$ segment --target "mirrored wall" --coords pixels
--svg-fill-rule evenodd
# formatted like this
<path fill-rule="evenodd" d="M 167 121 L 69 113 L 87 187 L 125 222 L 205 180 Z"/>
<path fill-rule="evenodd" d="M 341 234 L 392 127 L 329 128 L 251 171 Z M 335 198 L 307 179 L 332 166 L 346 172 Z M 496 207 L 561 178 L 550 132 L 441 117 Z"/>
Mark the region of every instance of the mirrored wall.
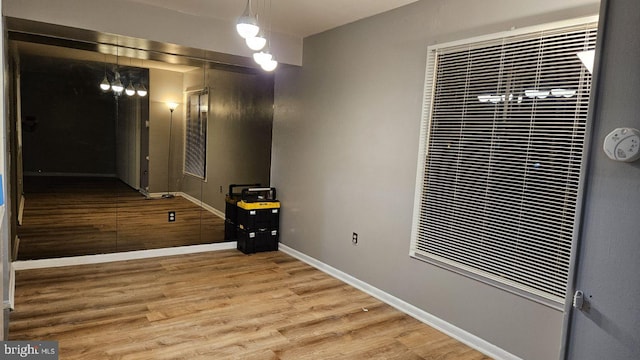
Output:
<path fill-rule="evenodd" d="M 190 49 L 185 55 L 139 47 L 141 40 L 108 36 L 107 41 L 63 40 L 55 34 L 26 35 L 25 31 L 13 30 L 9 21 L 11 131 L 12 135 L 12 177 L 15 217 L 14 257 L 20 260 L 52 258 L 215 243 L 232 240 L 224 238 L 225 198 L 229 184 L 246 183 L 269 184 L 273 103 L 273 76 L 255 69 L 214 59 L 207 52 Z"/>

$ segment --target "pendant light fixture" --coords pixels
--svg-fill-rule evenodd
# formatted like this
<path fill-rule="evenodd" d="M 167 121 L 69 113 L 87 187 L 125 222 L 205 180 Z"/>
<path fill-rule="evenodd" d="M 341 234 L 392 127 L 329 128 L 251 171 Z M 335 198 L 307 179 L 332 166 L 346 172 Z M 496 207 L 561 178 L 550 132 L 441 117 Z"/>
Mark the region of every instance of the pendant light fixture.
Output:
<path fill-rule="evenodd" d="M 111 88 L 115 95 L 117 96 L 121 95 L 124 89 L 124 87 L 120 79 L 120 75 L 118 71 L 116 69 L 115 75 L 115 79 L 113 83 L 111 84 Z"/>
<path fill-rule="evenodd" d="M 244 38 L 247 45 L 251 50 L 260 51 L 253 54 L 254 61 L 262 67 L 262 69 L 269 72 L 275 70 L 278 65 L 278 63 L 270 52 L 270 42 L 272 34 L 271 28 L 272 22 L 272 2 L 269 0 L 269 7 L 268 16 L 264 16 L 268 19 L 268 38 L 265 34 L 266 21 L 259 28 L 257 19 L 258 15 L 254 16 L 251 9 L 251 0 L 247 0 L 247 4 L 243 13 L 237 21 L 236 28 L 240 36 Z M 266 12 L 265 0 L 262 1 L 263 6 L 262 9 L 265 14 Z"/>
<path fill-rule="evenodd" d="M 248 38 L 255 37 L 258 33 L 260 29 L 259 28 L 256 17 L 252 14 L 251 9 L 251 0 L 247 0 L 247 4 L 244 11 L 237 21 L 236 25 L 236 29 L 238 33 L 241 37 L 246 39 Z"/>
<path fill-rule="evenodd" d="M 267 52 L 261 51 L 253 54 L 253 58 L 256 63 L 261 65 L 263 62 L 270 61 L 272 58 L 272 54 L 269 53 L 267 49 Z"/>
<path fill-rule="evenodd" d="M 105 53 L 104 70 L 104 77 L 102 81 L 99 86 L 103 92 L 110 90 L 111 86 L 111 85 L 108 80 L 106 73 L 106 55 Z"/>
<path fill-rule="evenodd" d="M 129 84 L 125 90 L 125 94 L 128 96 L 132 96 L 135 95 L 136 91 L 134 87 L 133 88 L 133 84 L 130 80 Z"/>
<path fill-rule="evenodd" d="M 129 80 L 129 84 L 126 88 L 125 90 L 125 94 L 130 97 L 135 95 L 136 94 L 136 90 L 134 87 L 131 73 L 129 70 L 128 74 Z M 130 67 L 132 67 L 132 60 L 133 59 L 129 58 Z"/>
<path fill-rule="evenodd" d="M 119 71 L 119 45 L 116 43 L 116 61 L 113 82 L 109 82 L 106 70 L 107 64 L 107 57 L 105 53 L 104 68 L 104 77 L 102 81 L 99 85 L 100 89 L 105 92 L 111 90 L 115 96 L 120 96 L 123 92 L 128 96 L 133 96 L 137 94 L 138 96 L 143 97 L 147 96 L 148 92 L 147 88 L 142 83 L 136 84 L 133 79 L 137 76 L 132 75 L 133 70 L 129 69 L 127 72 L 128 86 L 125 88 L 123 84 L 123 79 Z M 142 81 L 143 76 L 140 74 L 140 81 Z M 130 67 L 132 62 L 130 58 Z"/>
<path fill-rule="evenodd" d="M 116 96 L 120 96 L 122 93 L 124 89 L 124 87 L 120 79 L 119 69 L 118 65 L 119 59 L 119 53 L 118 55 L 119 47 L 117 43 L 116 48 L 116 68 L 114 81 L 111 85 L 112 90 Z"/>
<path fill-rule="evenodd" d="M 145 97 L 148 93 L 147 89 L 144 85 L 142 81 L 144 78 L 144 76 L 141 76 L 140 79 L 140 83 L 136 87 L 136 91 L 137 95 L 141 97 Z M 144 60 L 141 60 L 140 68 L 144 68 Z"/>
<path fill-rule="evenodd" d="M 245 39 L 246 44 L 251 50 L 258 51 L 262 50 L 265 47 L 267 40 L 264 29 L 266 24 L 262 22 L 260 18 L 260 1 L 255 7 L 257 7 L 256 15 L 256 19 L 260 28 L 258 34 L 252 37 L 249 37 Z M 264 10 L 264 0 L 263 3 L 262 10 Z"/>
<path fill-rule="evenodd" d="M 265 36 L 264 35 L 262 30 L 260 30 L 260 32 L 254 37 L 244 39 L 248 47 L 252 50 L 257 51 L 262 50 L 265 46 L 267 42 L 267 40 Z"/>
<path fill-rule="evenodd" d="M 100 86 L 101 90 L 105 92 L 111 89 L 111 85 L 108 80 L 106 74 L 105 75 L 102 81 L 99 86 Z"/>
<path fill-rule="evenodd" d="M 140 84 L 137 88 L 136 93 L 137 91 L 137 95 L 141 97 L 145 97 L 147 94 L 148 93 L 146 87 L 142 84 Z"/>
<path fill-rule="evenodd" d="M 275 70 L 278 65 L 278 62 L 274 59 L 272 58 L 260 64 L 263 70 L 270 72 L 274 70 Z"/>
<path fill-rule="evenodd" d="M 269 33 L 267 49 L 266 54 L 262 56 L 260 64 L 263 70 L 270 72 L 276 69 L 278 63 L 270 52 L 271 44 L 272 30 L 271 32 L 272 20 L 272 4 L 271 0 L 269 0 Z"/>

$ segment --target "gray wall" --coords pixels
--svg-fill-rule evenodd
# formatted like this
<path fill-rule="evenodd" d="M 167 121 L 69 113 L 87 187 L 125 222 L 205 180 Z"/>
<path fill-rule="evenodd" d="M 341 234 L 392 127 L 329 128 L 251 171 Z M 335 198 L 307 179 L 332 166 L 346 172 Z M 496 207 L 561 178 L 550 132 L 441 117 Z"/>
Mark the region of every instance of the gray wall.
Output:
<path fill-rule="evenodd" d="M 278 188 L 283 207 L 281 222 L 281 242 L 402 299 L 511 353 L 526 359 L 553 359 L 559 356 L 563 313 L 409 257 L 409 250 L 427 46 L 433 44 L 566 19 L 597 14 L 599 2 L 590 0 L 576 1 L 543 0 L 534 2 L 497 0 L 477 1 L 455 0 L 433 0 L 420 2 L 304 39 L 303 68 L 279 68 L 276 79 L 272 172 L 272 184 Z M 359 232 L 359 246 L 351 244 L 351 232 Z"/>
<path fill-rule="evenodd" d="M 273 116 L 273 79 L 270 75 L 229 71 L 217 69 L 207 69 L 206 74 L 209 97 L 208 139 L 206 157 L 207 161 L 206 182 L 189 175 L 183 177 L 183 191 L 199 199 L 201 193 L 203 202 L 221 211 L 225 208 L 225 195 L 228 191 L 229 184 L 238 183 L 260 183 L 268 186 L 270 178 L 272 122 Z M 185 89 L 203 88 L 203 70 L 199 69 L 185 74 Z"/>
<path fill-rule="evenodd" d="M 636 0 L 609 0 L 604 19 L 605 26 L 601 30 L 602 41 L 600 70 L 597 74 L 597 85 L 595 89 L 593 141 L 589 167 L 588 183 L 586 188 L 583 226 L 578 271 L 577 288 L 583 290 L 591 304 L 589 311 L 574 313 L 568 359 L 640 359 L 640 259 L 640 227 L 638 210 L 640 202 L 640 162 L 622 163 L 609 160 L 600 147 L 607 133 L 618 127 L 634 127 L 640 129 L 640 103 L 637 98 L 640 93 L 640 14 L 640 3 Z"/>

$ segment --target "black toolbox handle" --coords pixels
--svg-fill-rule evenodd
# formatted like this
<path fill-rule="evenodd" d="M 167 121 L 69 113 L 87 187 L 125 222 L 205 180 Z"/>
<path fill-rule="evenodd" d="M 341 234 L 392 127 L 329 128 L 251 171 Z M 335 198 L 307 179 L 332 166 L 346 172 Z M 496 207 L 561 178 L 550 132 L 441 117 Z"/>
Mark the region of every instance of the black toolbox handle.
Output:
<path fill-rule="evenodd" d="M 234 188 L 241 187 L 248 187 L 261 186 L 261 184 L 257 183 L 255 184 L 230 184 L 229 186 L 229 190 L 228 194 L 231 198 L 234 194 L 233 191 Z M 235 195 L 241 195 L 241 193 L 236 193 Z"/>
<path fill-rule="evenodd" d="M 251 193 L 270 192 L 271 196 L 272 197 L 268 200 L 276 200 L 276 188 L 274 187 L 266 187 L 262 188 L 246 188 L 242 190 L 241 199 L 241 200 L 245 201 L 248 200 L 248 194 Z"/>

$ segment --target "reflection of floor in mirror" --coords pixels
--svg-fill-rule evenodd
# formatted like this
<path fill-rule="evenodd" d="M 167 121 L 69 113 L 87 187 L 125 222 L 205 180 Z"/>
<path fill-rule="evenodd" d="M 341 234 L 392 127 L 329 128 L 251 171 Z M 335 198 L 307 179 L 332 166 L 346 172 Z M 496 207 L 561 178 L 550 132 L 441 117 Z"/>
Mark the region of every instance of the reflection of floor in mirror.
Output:
<path fill-rule="evenodd" d="M 169 199 L 148 200 L 139 193 L 117 179 L 112 178 L 25 177 L 25 203 L 22 224 L 18 229 L 20 240 L 18 260 L 37 259 L 139 250 L 220 242 L 224 240 L 224 219 L 179 196 Z M 176 211 L 176 222 L 168 222 L 168 211 Z"/>

